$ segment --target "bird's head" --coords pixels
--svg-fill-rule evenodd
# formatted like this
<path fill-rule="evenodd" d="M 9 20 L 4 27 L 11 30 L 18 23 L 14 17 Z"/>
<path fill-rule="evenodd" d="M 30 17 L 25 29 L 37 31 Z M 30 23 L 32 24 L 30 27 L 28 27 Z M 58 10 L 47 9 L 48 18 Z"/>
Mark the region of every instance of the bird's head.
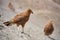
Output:
<path fill-rule="evenodd" d="M 49 24 L 53 22 L 53 20 L 51 19 L 49 20 L 48 21 Z"/>
<path fill-rule="evenodd" d="M 27 12 L 29 12 L 31 14 L 32 13 L 33 15 L 33 11 L 29 8 L 28 7 Z"/>

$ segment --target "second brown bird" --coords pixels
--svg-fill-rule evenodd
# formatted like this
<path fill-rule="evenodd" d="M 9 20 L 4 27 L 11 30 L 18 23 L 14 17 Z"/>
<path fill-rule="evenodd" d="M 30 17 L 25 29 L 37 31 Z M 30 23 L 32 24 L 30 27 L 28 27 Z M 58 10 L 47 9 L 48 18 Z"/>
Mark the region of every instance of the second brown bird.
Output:
<path fill-rule="evenodd" d="M 53 25 L 52 20 L 49 20 L 45 26 L 44 30 L 44 34 L 49 37 L 49 35 L 51 35 L 53 33 L 54 29 Z"/>

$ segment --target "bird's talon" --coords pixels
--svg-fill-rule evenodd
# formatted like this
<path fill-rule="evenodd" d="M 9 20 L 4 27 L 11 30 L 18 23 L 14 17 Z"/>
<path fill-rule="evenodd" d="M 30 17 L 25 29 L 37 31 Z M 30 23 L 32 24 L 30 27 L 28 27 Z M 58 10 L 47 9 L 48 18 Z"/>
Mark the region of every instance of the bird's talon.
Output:
<path fill-rule="evenodd" d="M 20 32 L 23 34 L 25 32 Z"/>

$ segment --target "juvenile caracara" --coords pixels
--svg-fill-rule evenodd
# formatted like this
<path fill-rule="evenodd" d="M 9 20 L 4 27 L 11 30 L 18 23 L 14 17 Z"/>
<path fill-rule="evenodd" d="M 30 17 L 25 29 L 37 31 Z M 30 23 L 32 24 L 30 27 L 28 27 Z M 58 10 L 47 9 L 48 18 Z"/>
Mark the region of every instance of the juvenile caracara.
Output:
<path fill-rule="evenodd" d="M 3 23 L 7 26 L 9 26 L 15 24 L 17 25 L 18 28 L 20 24 L 22 27 L 22 33 L 24 33 L 24 27 L 26 23 L 29 19 L 31 13 L 33 13 L 31 9 L 27 8 L 29 9 L 27 9 L 23 12 L 18 14 L 12 19 L 9 21 Z"/>
<path fill-rule="evenodd" d="M 53 25 L 52 20 L 49 20 L 45 26 L 44 31 L 45 35 L 49 37 L 51 37 L 48 35 L 51 35 L 53 33 L 54 29 Z"/>

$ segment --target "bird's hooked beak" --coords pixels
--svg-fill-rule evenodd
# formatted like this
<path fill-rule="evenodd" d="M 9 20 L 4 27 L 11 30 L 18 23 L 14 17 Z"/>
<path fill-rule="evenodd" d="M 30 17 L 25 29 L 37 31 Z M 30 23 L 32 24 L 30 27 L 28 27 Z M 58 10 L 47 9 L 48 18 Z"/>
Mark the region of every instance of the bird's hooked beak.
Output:
<path fill-rule="evenodd" d="M 33 12 L 32 13 L 33 15 Z"/>

